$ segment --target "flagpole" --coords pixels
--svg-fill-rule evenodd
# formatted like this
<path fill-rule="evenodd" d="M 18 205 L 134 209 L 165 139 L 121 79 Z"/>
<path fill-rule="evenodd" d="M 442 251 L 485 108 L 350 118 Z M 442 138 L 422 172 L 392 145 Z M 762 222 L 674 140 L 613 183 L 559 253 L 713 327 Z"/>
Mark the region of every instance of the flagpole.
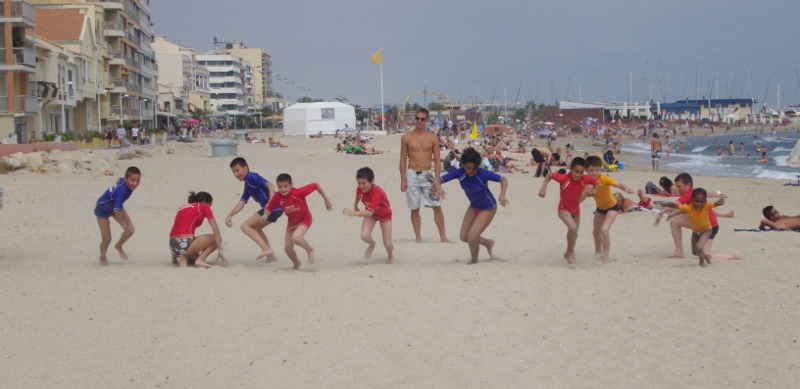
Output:
<path fill-rule="evenodd" d="M 378 49 L 381 53 L 380 74 L 380 79 L 381 99 L 381 103 L 383 118 L 383 120 L 381 120 L 381 129 L 385 134 L 385 122 L 386 116 L 384 100 L 384 88 L 383 79 L 382 52 L 382 47 Z"/>

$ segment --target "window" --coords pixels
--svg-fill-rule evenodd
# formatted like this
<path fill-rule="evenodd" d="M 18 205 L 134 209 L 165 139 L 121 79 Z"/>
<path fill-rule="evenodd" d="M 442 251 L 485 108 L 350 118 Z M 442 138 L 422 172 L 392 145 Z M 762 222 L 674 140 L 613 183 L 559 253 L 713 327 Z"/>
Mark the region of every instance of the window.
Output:
<path fill-rule="evenodd" d="M 325 108 L 321 109 L 321 118 L 324 120 L 333 120 L 334 118 L 334 109 L 332 108 Z"/>

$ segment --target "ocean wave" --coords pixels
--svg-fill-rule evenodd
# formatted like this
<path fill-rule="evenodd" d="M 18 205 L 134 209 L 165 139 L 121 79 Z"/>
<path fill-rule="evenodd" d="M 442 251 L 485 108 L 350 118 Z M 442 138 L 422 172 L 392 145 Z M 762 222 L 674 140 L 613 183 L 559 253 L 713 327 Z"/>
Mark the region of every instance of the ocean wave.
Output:
<path fill-rule="evenodd" d="M 792 149 L 791 148 L 787 148 L 780 146 L 779 146 L 774 149 L 770 151 L 774 152 L 787 151 L 792 151 Z"/>
<path fill-rule="evenodd" d="M 794 180 L 797 174 L 793 172 L 785 172 L 777 171 L 765 168 L 761 166 L 755 166 L 750 169 L 751 176 L 759 178 L 767 178 L 785 180 Z"/>
<path fill-rule="evenodd" d="M 709 146 L 699 146 L 694 148 L 690 151 L 693 153 L 698 153 L 706 150 Z"/>

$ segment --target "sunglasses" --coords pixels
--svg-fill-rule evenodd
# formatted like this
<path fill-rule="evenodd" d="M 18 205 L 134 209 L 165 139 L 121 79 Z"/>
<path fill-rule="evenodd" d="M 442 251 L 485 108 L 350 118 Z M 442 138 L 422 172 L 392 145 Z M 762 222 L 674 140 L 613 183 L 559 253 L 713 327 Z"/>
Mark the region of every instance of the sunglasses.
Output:
<path fill-rule="evenodd" d="M 428 118 L 415 117 L 415 120 L 418 121 L 426 121 L 427 119 Z"/>

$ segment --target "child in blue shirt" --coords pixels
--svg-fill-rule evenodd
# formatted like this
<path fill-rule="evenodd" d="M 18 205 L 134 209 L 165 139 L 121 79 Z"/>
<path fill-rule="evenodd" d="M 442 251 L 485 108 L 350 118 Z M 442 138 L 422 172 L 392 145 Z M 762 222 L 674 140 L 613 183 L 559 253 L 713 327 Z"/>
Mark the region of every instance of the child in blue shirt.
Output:
<path fill-rule="evenodd" d="M 247 163 L 243 157 L 236 157 L 230 164 L 231 171 L 237 179 L 244 182 L 244 189 L 241 198 L 227 216 L 225 222 L 228 227 L 232 227 L 232 217 L 241 211 L 251 197 L 260 205 L 259 211 L 243 222 L 240 229 L 249 237 L 258 244 L 262 251 L 256 259 L 266 258 L 268 262 L 272 262 L 277 261 L 274 252 L 270 247 L 269 242 L 263 230 L 267 226 L 275 222 L 284 212 L 278 207 L 271 213 L 266 221 L 262 221 L 261 217 L 264 213 L 264 208 L 276 191 L 273 184 L 255 172 L 250 172 Z"/>
<path fill-rule="evenodd" d="M 481 154 L 473 148 L 468 148 L 463 153 L 461 159 L 461 168 L 452 171 L 441 177 L 440 184 L 455 179 L 459 180 L 462 188 L 471 203 L 464 216 L 460 233 L 460 239 L 468 243 L 471 257 L 469 264 L 478 264 L 479 245 L 483 245 L 487 250 L 491 259 L 495 260 L 492 251 L 495 241 L 481 236 L 496 214 L 498 202 L 489 190 L 488 185 L 489 181 L 501 182 L 501 191 L 499 197 L 499 204 L 505 207 L 508 203 L 505 196 L 509 181 L 504 177 L 480 167 L 482 160 Z M 444 198 L 445 193 L 441 190 L 440 198 Z"/>
<path fill-rule="evenodd" d="M 112 239 L 109 219 L 112 217 L 122 226 L 123 232 L 115 247 L 119 254 L 121 259 L 127 260 L 128 256 L 123 249 L 123 244 L 131 237 L 134 232 L 134 227 L 130 218 L 123 206 L 124 203 L 138 186 L 140 182 L 141 176 L 140 170 L 136 167 L 131 166 L 126 171 L 124 178 L 120 177 L 115 185 L 108 188 L 100 197 L 97 201 L 94 213 L 97 219 L 101 234 L 100 253 L 99 260 L 102 265 L 108 265 L 107 254 L 107 250 Z"/>

